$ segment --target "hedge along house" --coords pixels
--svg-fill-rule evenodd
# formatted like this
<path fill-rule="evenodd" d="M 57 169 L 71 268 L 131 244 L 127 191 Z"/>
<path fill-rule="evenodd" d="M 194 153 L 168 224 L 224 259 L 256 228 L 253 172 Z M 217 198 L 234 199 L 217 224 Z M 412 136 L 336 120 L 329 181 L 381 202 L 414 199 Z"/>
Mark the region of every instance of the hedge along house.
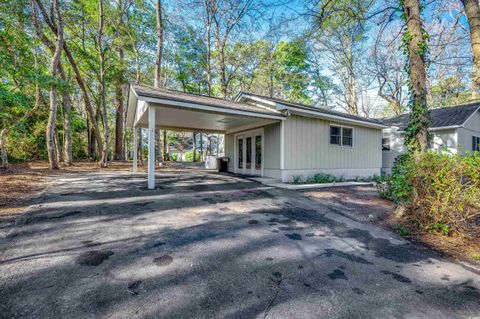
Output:
<path fill-rule="evenodd" d="M 382 129 L 388 128 L 380 121 L 307 106 L 247 93 L 240 93 L 234 101 L 230 101 L 160 88 L 132 85 L 130 87 L 127 111 L 127 128 L 148 128 L 148 188 L 153 189 L 155 185 L 155 130 L 162 129 L 186 131 L 225 133 L 225 155 L 229 157 L 228 171 L 239 174 L 264 176 L 280 179 L 285 182 L 290 181 L 296 175 L 307 177 L 319 173 L 329 174 L 346 178 L 367 177 L 380 174 L 382 166 L 382 153 L 381 149 Z M 137 172 L 137 155 L 138 141 L 137 130 L 134 130 L 134 147 L 133 172 Z"/>
<path fill-rule="evenodd" d="M 442 151 L 447 150 L 447 152 L 465 154 L 465 152 L 480 151 L 480 103 L 472 103 L 461 105 L 433 109 L 429 111 L 432 122 L 429 130 L 431 134 L 431 140 L 430 149 Z M 393 164 L 396 157 L 406 151 L 404 143 L 405 130 L 407 126 L 409 118 L 409 114 L 403 114 L 383 121 L 390 127 L 383 131 L 382 147 L 383 159 L 382 168 L 384 172 L 390 173 Z"/>

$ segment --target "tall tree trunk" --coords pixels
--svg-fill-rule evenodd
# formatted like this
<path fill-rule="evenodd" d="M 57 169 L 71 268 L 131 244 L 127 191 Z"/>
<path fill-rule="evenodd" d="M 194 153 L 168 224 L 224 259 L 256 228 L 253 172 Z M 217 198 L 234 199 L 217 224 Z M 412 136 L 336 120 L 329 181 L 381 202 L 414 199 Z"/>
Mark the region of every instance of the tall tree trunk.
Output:
<path fill-rule="evenodd" d="M 104 129 L 104 137 L 102 150 L 101 155 L 101 167 L 107 167 L 108 155 L 109 132 L 107 112 L 106 102 L 105 81 L 105 75 L 104 56 L 105 52 L 103 46 L 104 23 L 103 0 L 99 0 L 99 10 L 98 14 L 99 18 L 98 34 L 97 43 L 99 55 L 100 73 L 100 104 L 102 112 Z"/>
<path fill-rule="evenodd" d="M 426 70 L 426 55 L 427 51 L 426 46 L 427 37 L 425 36 L 421 18 L 421 8 L 419 0 L 404 0 L 402 5 L 406 20 L 406 31 L 409 35 L 403 37 L 407 38 L 409 61 L 409 76 L 412 98 L 409 123 L 407 129 L 407 145 L 413 153 L 422 153 L 428 151 L 429 138 L 428 129 L 430 121 L 427 103 Z"/>
<path fill-rule="evenodd" d="M 168 162 L 169 158 L 167 146 L 168 146 L 167 134 L 167 130 L 163 130 L 163 160 Z"/>
<path fill-rule="evenodd" d="M 49 116 L 46 129 L 46 133 L 47 149 L 50 169 L 58 169 L 58 164 L 56 156 L 55 143 L 55 132 L 58 102 L 56 83 L 52 83 L 50 90 L 50 103 Z M 52 7 L 52 17 L 57 26 L 55 50 L 52 56 L 50 71 L 52 77 L 55 78 L 58 72 L 58 67 L 61 56 L 63 44 L 63 24 L 59 6 L 58 0 L 53 0 Z"/>
<path fill-rule="evenodd" d="M 162 7 L 161 0 L 156 0 L 156 24 L 157 40 L 156 57 L 155 72 L 154 87 L 159 87 L 161 84 L 161 65 L 162 61 L 163 39 L 163 26 L 162 11 Z"/>
<path fill-rule="evenodd" d="M 471 44 L 473 56 L 472 85 L 472 98 L 479 98 L 480 82 L 480 5 L 478 0 L 461 0 L 465 8 L 465 13 L 469 22 Z"/>
<path fill-rule="evenodd" d="M 3 125 L 4 127 L 0 132 L 0 168 L 8 168 L 8 156 L 6 142 L 6 137 L 8 130 L 5 126 L 5 121 L 3 121 Z"/>
<path fill-rule="evenodd" d="M 207 51 L 206 55 L 207 77 L 207 90 L 208 96 L 211 96 L 212 92 L 212 82 L 211 59 L 211 37 L 212 15 L 212 9 L 210 4 L 210 0 L 206 0 L 204 1 L 205 13 L 205 18 L 206 40 L 206 46 Z"/>
<path fill-rule="evenodd" d="M 138 160 L 143 166 L 143 143 L 142 128 L 138 128 L 139 131 L 138 136 L 139 141 L 138 144 Z"/>
<path fill-rule="evenodd" d="M 69 166 L 72 165 L 73 161 L 72 152 L 72 144 L 71 137 L 72 139 L 71 126 L 71 101 L 69 93 L 65 88 L 62 93 L 62 103 L 64 111 L 64 148 L 63 153 L 60 149 L 58 154 L 59 158 L 62 154 L 63 161 Z M 35 30 L 38 36 L 42 41 L 44 45 L 48 47 L 53 55 L 56 48 L 54 44 L 42 31 L 42 29 L 39 23 L 37 8 L 33 0 L 31 0 L 32 14 L 33 22 Z M 58 71 L 63 82 L 67 84 L 67 78 L 63 66 L 59 60 L 58 67 Z M 39 91 L 37 86 L 36 93 L 36 103 L 38 105 Z M 35 57 L 35 65 L 36 63 L 36 55 Z"/>
<path fill-rule="evenodd" d="M 95 111 L 93 107 L 84 81 L 77 64 L 71 52 L 68 47 L 67 43 L 63 40 L 63 49 L 70 64 L 74 72 L 76 80 L 79 86 L 81 94 L 86 106 L 87 112 L 90 118 L 92 131 L 94 137 L 97 144 L 98 149 L 101 153 L 102 147 L 102 141 L 98 124 L 98 122 L 95 117 Z M 44 18 L 44 20 L 54 34 L 56 34 L 58 26 L 53 22 L 48 13 L 43 5 L 41 0 L 35 0 Z M 36 13 L 36 6 L 34 6 L 32 1 L 32 8 Z"/>
<path fill-rule="evenodd" d="M 161 164 L 163 158 L 162 155 L 162 147 L 161 134 L 161 130 L 157 130 L 155 131 L 156 141 L 156 152 L 157 156 L 156 156 L 158 164 L 160 165 L 160 162 Z"/>
<path fill-rule="evenodd" d="M 125 80 L 124 54 L 123 47 L 123 41 L 119 41 L 117 49 L 118 62 L 119 68 L 116 81 L 115 97 L 117 106 L 116 108 L 115 127 L 115 140 L 114 159 L 117 160 L 122 160 L 122 161 L 126 159 L 125 152 L 124 131 L 125 116 L 124 105 L 123 86 L 126 81 Z M 124 8 L 122 0 L 118 0 L 117 8 L 119 16 L 119 20 L 118 22 L 120 26 L 117 30 L 117 36 L 120 37 L 119 32 L 125 28 L 124 24 L 123 13 Z"/>
<path fill-rule="evenodd" d="M 94 155 L 94 154 L 93 146 L 95 142 L 94 140 L 92 144 L 92 138 L 93 134 L 91 132 L 91 126 L 89 122 L 89 118 L 90 117 L 86 116 L 86 125 L 87 141 L 88 153 L 89 159 L 93 159 Z"/>
<path fill-rule="evenodd" d="M 70 167 L 73 163 L 72 144 L 72 127 L 71 116 L 72 110 L 72 103 L 69 92 L 65 88 L 63 91 L 63 96 L 62 101 L 64 113 L 63 115 L 64 117 L 64 130 L 63 153 L 63 160 L 66 165 Z M 59 68 L 61 77 L 64 82 L 68 81 L 67 80 L 66 76 L 61 64 L 59 64 Z"/>
<path fill-rule="evenodd" d="M 225 44 L 221 43 L 219 47 L 219 62 L 220 72 L 221 92 L 222 90 L 223 99 L 227 99 L 227 80 L 226 69 Z"/>
<path fill-rule="evenodd" d="M 203 134 L 201 131 L 200 136 L 200 161 L 203 162 Z"/>
<path fill-rule="evenodd" d="M 123 49 L 119 46 L 118 51 L 119 62 L 122 66 L 122 69 L 120 73 L 117 77 L 115 94 L 117 106 L 116 110 L 115 133 L 115 145 L 114 160 L 125 160 L 125 151 L 124 140 L 123 136 L 124 130 L 124 108 L 123 85 L 123 56 L 124 58 Z"/>
<path fill-rule="evenodd" d="M 56 154 L 57 162 L 59 163 L 64 161 L 64 158 L 62 150 L 62 145 L 61 145 L 59 136 L 58 129 L 55 129 L 54 132 L 55 153 Z"/>
<path fill-rule="evenodd" d="M 197 154 L 196 145 L 196 132 L 194 132 L 192 133 L 193 137 L 193 162 L 196 162 L 196 152 Z"/>

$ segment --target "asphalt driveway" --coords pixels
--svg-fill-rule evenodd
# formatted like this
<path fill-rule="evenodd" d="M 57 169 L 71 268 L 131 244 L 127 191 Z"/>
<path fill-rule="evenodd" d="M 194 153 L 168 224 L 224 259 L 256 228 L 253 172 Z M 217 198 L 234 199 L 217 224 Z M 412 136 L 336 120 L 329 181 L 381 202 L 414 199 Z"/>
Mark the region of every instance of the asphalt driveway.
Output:
<path fill-rule="evenodd" d="M 352 219 L 326 204 L 307 198 L 299 192 L 273 189 L 239 177 L 198 172 L 171 172 L 157 175 L 157 190 L 146 190 L 146 176 L 123 173 L 99 173 L 73 174 L 57 180 L 31 209 L 14 224 L 1 226 L 0 234 L 0 318 L 433 318 L 468 318 L 480 316 L 480 271 L 468 265 L 452 262 L 428 250 L 412 246 L 393 234 Z"/>

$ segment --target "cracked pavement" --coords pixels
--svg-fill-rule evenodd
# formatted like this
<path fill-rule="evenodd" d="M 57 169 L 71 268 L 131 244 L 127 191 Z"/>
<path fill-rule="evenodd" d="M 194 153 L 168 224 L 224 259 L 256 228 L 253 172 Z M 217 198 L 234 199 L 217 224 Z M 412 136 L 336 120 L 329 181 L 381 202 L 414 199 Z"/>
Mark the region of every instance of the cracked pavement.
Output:
<path fill-rule="evenodd" d="M 0 318 L 382 318 L 470 318 L 480 316 L 480 270 L 470 265 L 454 262 L 430 250 L 412 245 L 392 233 L 352 219 L 338 213 L 326 203 L 309 199 L 298 192 L 272 188 L 240 177 L 196 171 L 165 171 L 157 175 L 157 190 L 146 190 L 146 175 L 124 173 L 92 173 L 72 174 L 52 181 L 52 185 L 26 213 L 14 223 L 0 226 Z"/>

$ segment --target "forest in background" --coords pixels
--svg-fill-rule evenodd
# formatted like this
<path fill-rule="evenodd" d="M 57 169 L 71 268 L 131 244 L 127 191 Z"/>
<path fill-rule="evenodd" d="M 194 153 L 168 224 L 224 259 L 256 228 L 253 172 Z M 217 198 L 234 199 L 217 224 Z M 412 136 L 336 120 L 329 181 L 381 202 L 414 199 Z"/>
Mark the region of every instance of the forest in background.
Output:
<path fill-rule="evenodd" d="M 410 101 L 405 38 L 405 22 L 402 18 L 402 1 L 348 0 L 289 1 L 217 0 L 179 0 L 175 1 L 105 0 L 28 0 L 10 1 L 2 0 L 0 10 L 0 147 L 4 155 L 7 150 L 10 161 L 48 159 L 71 164 L 74 159 L 96 159 L 104 165 L 111 159 L 124 160 L 130 144 L 131 131 L 125 130 L 125 109 L 129 83 L 157 86 L 231 99 L 241 90 L 276 97 L 317 107 L 329 108 L 370 117 L 383 117 L 407 112 Z M 477 97 L 478 91 L 472 47 L 475 34 L 471 31 L 465 11 L 471 1 L 432 1 L 422 1 L 422 16 L 429 50 L 426 58 L 428 66 L 425 87 L 428 106 L 432 108 L 466 102 Z M 159 146 L 166 135 L 167 145 L 191 144 L 192 134 L 159 132 Z M 207 135 L 207 141 L 217 137 Z"/>

